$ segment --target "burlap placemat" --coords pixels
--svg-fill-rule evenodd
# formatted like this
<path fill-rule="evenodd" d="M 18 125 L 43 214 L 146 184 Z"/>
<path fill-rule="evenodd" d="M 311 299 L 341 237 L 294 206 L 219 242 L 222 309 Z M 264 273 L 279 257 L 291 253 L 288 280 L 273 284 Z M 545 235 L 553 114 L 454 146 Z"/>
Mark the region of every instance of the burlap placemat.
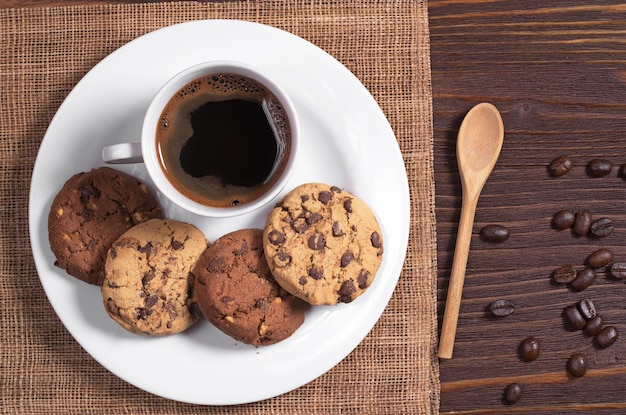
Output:
<path fill-rule="evenodd" d="M 46 414 L 132 413 L 325 414 L 439 413 L 439 379 L 436 352 L 436 257 L 429 45 L 427 1 L 268 0 L 219 3 L 96 4 L 91 6 L 0 10 L 0 215 L 0 340 L 0 412 L 5 413 Z M 40 284 L 30 250 L 28 231 L 28 197 L 30 178 L 38 148 L 55 111 L 72 88 L 92 66 L 120 46 L 145 33 L 177 22 L 211 18 L 232 18 L 256 21 L 285 29 L 318 45 L 346 65 L 366 86 L 382 107 L 396 134 L 408 171 L 412 203 L 410 241 L 405 264 L 392 300 L 376 326 L 358 348 L 327 374 L 293 392 L 261 402 L 231 407 L 207 407 L 190 405 L 155 397 L 120 380 L 97 363 L 72 339 L 51 308 Z M 259 374 L 259 382 L 272 381 Z"/>

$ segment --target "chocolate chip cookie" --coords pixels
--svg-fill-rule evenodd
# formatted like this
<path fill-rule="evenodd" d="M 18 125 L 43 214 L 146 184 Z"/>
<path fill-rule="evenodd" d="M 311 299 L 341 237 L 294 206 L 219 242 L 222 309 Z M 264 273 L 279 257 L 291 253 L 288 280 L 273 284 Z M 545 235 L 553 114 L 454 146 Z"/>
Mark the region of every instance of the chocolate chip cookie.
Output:
<path fill-rule="evenodd" d="M 199 319 L 200 314 L 195 303 L 195 277 L 192 271 L 202 253 L 208 247 L 208 242 L 202 232 L 194 226 L 180 221 L 153 219 L 127 230 L 115 241 L 108 252 L 105 264 L 105 275 L 101 290 L 106 311 L 121 326 L 131 332 L 144 335 L 160 336 L 178 333 L 188 328 Z"/>
<path fill-rule="evenodd" d="M 268 216 L 263 238 L 264 251 L 271 270 L 278 283 L 289 292 L 313 305 L 326 305 L 351 302 L 360 295 L 371 285 L 382 260 L 383 250 L 383 241 L 381 229 L 372 211 L 363 201 L 348 192 L 337 187 L 319 183 L 308 183 L 297 187 L 287 194 L 282 201 L 275 206 Z"/>
<path fill-rule="evenodd" d="M 257 346 L 273 344 L 291 336 L 304 321 L 306 310 L 310 307 L 307 303 L 289 294 L 277 284 L 270 271 L 264 256 L 262 238 L 263 231 L 259 229 L 243 229 L 222 236 L 207 249 L 198 262 L 194 272 L 197 278 L 196 289 L 198 305 L 203 315 L 219 329 L 236 340 Z"/>
<path fill-rule="evenodd" d="M 56 258 L 55 265 L 65 270 L 69 274 L 90 284 L 100 285 L 104 275 L 104 264 L 107 251 L 118 237 L 132 226 L 153 218 L 161 218 L 163 215 L 156 199 L 146 186 L 134 177 L 107 167 L 103 167 L 86 172 L 81 172 L 71 177 L 54 198 L 48 217 L 48 235 L 51 248 Z"/>

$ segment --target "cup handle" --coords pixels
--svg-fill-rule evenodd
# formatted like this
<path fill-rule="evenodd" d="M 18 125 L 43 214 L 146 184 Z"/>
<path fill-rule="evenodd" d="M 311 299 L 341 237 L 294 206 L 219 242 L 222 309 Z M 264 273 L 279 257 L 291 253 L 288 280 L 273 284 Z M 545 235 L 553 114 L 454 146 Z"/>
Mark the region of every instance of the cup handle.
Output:
<path fill-rule="evenodd" d="M 104 147 L 102 150 L 102 158 L 105 163 L 110 164 L 122 164 L 141 163 L 143 160 L 140 141 L 133 143 L 122 143 Z"/>

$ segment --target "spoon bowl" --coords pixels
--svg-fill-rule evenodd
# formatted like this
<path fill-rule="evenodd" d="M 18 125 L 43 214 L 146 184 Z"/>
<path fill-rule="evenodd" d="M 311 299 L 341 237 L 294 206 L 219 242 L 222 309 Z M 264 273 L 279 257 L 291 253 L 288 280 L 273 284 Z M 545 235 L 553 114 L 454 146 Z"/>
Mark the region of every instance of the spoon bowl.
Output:
<path fill-rule="evenodd" d="M 464 194 L 471 191 L 480 193 L 499 156 L 503 142 L 504 130 L 502 119 L 496 107 L 488 103 L 481 103 L 472 108 L 465 117 L 459 129 L 456 148 L 457 162 L 462 181 Z"/>
<path fill-rule="evenodd" d="M 475 213 L 478 199 L 483 187 L 492 171 L 499 156 L 502 147 L 504 136 L 504 128 L 501 116 L 496 107 L 489 103 L 480 103 L 473 107 L 466 115 L 459 129 L 456 148 L 457 162 L 461 178 L 463 194 L 461 212 L 454 256 L 449 283 L 443 322 L 440 339 L 438 357 L 449 360 L 452 356 L 465 274 Z"/>

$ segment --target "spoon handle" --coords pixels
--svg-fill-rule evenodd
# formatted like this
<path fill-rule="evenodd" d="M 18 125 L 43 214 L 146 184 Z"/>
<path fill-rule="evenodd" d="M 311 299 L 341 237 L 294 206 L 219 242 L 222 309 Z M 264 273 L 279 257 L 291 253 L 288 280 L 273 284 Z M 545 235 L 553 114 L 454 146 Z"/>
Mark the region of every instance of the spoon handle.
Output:
<path fill-rule="evenodd" d="M 452 357 L 464 281 L 469 251 L 474 219 L 478 198 L 476 197 L 471 197 L 463 200 L 462 205 L 458 231 L 447 296 L 438 352 L 439 358 L 448 359 Z"/>

